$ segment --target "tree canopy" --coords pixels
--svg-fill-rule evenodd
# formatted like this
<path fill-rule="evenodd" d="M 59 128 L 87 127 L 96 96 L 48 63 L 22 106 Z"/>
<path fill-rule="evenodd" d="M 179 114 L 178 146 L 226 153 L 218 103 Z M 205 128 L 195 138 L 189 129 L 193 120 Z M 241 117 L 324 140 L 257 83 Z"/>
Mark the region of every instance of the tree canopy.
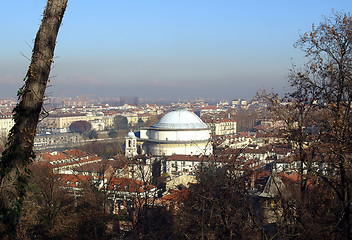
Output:
<path fill-rule="evenodd" d="M 122 116 L 119 115 L 114 118 L 114 123 L 115 129 L 120 130 L 127 130 L 128 128 L 129 127 L 127 118 L 123 116 Z"/>
<path fill-rule="evenodd" d="M 86 121 L 75 121 L 74 123 L 73 121 L 69 127 L 69 128 L 71 132 L 77 132 L 82 134 L 89 133 L 87 132 L 91 131 L 92 127 L 91 123 L 90 123 Z"/>

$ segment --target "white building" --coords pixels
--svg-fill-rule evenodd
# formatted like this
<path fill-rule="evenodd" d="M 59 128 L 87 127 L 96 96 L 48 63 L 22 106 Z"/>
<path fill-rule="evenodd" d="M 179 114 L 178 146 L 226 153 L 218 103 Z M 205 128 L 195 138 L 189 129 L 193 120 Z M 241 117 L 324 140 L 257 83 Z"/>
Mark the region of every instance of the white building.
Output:
<path fill-rule="evenodd" d="M 210 127 L 211 130 L 213 135 L 225 135 L 236 134 L 237 128 L 237 123 L 233 119 L 227 118 L 221 118 L 217 119 L 205 119 L 206 124 Z"/>
<path fill-rule="evenodd" d="M 163 168 L 163 172 L 167 173 L 172 177 L 176 175 L 195 175 L 195 173 L 200 169 L 198 169 L 200 165 L 201 164 L 208 161 L 207 157 L 183 155 L 176 155 L 176 154 L 166 158 L 163 162 L 162 166 Z"/>
<path fill-rule="evenodd" d="M 140 130 L 140 138 L 143 142 L 143 149 L 146 154 L 160 156 L 170 156 L 174 154 L 191 155 L 211 155 L 213 151 L 211 141 L 211 132 L 209 127 L 197 116 L 193 113 L 186 110 L 177 110 L 168 113 L 161 118 L 159 122 L 150 127 Z"/>
<path fill-rule="evenodd" d="M 105 127 L 105 125 L 104 120 L 100 119 L 96 119 L 91 121 L 90 122 L 92 126 L 92 130 L 93 129 L 97 131 L 103 131 Z"/>
<path fill-rule="evenodd" d="M 245 106 L 247 105 L 247 101 L 242 99 L 234 99 L 236 100 L 232 100 L 232 107 Z"/>
<path fill-rule="evenodd" d="M 0 117 L 0 137 L 4 137 L 6 138 L 14 124 L 14 119 L 13 121 L 12 117 Z"/>
<path fill-rule="evenodd" d="M 58 145 L 70 145 L 68 144 L 83 142 L 83 138 L 81 134 L 77 133 L 59 133 L 55 134 L 44 134 L 36 135 L 34 142 L 34 146 L 37 147 L 49 146 Z"/>

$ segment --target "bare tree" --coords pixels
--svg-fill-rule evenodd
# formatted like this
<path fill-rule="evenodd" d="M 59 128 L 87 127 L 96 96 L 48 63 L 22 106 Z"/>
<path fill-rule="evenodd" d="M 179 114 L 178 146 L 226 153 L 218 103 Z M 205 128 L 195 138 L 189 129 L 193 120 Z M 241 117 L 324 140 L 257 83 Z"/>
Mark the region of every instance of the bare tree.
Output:
<path fill-rule="evenodd" d="M 37 239 L 58 239 L 60 237 L 64 239 L 71 238 L 77 231 L 77 226 L 78 221 L 75 212 L 74 197 L 67 189 L 63 188 L 63 183 L 60 175 L 54 174 L 50 163 L 44 162 L 35 162 L 30 165 L 32 176 L 29 181 L 29 186 L 26 194 L 26 198 L 23 204 L 23 209 L 17 229 L 18 233 L 18 238 L 23 239 L 31 239 L 32 236 L 36 236 Z"/>
<path fill-rule="evenodd" d="M 285 96 L 290 100 L 288 104 L 282 104 L 276 95 L 265 95 L 271 104 L 272 108 L 280 119 L 285 120 L 287 128 L 286 135 L 287 139 L 292 145 L 295 150 L 296 161 L 300 163 L 299 171 L 301 178 L 299 186 L 296 190 L 296 200 L 287 205 L 292 211 L 294 218 L 286 222 L 291 226 L 291 237 L 307 239 L 307 232 L 318 234 L 309 238 L 321 237 L 326 238 L 352 239 L 351 200 L 352 174 L 351 170 L 352 158 L 352 124 L 351 120 L 352 94 L 352 18 L 349 13 L 339 12 L 333 12 L 332 17 L 327 17 L 317 26 L 313 25 L 312 30 L 301 35 L 296 44 L 305 54 L 308 61 L 304 67 L 300 68 L 294 67 L 289 75 L 292 92 Z M 311 220 L 317 206 L 313 204 L 322 204 L 318 206 L 326 210 L 325 214 L 320 214 L 317 219 Z M 322 229 L 319 233 L 311 230 Z M 316 192 L 320 188 L 320 195 Z"/>
<path fill-rule="evenodd" d="M 1 189 L 0 212 L 1 220 L 4 225 L 5 232 L 16 236 L 16 225 L 17 225 L 25 195 L 30 172 L 27 165 L 32 161 L 34 154 L 32 150 L 37 126 L 41 112 L 46 88 L 53 59 L 57 36 L 67 4 L 67 0 L 49 0 L 45 8 L 41 25 L 37 33 L 35 40 L 31 62 L 27 73 L 25 77 L 25 84 L 18 92 L 19 102 L 14 110 L 14 114 L 15 126 L 11 129 L 8 141 L 7 146 L 2 155 L 0 165 L 0 185 Z"/>
<path fill-rule="evenodd" d="M 244 176 L 238 177 L 232 171 L 225 168 L 220 168 L 210 163 L 203 167 L 197 176 L 198 184 L 191 185 L 188 191 L 187 197 L 176 214 L 177 218 L 176 222 L 175 229 L 179 234 L 179 239 L 258 239 L 260 236 L 260 229 L 255 225 L 253 209 L 250 202 L 248 193 L 245 186 L 246 182 Z"/>

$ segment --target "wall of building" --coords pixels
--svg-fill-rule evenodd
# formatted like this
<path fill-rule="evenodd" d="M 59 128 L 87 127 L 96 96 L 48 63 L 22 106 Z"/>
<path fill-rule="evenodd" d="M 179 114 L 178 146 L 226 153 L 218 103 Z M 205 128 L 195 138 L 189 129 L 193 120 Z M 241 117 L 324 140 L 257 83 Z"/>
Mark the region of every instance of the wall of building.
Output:
<path fill-rule="evenodd" d="M 171 174 L 171 176 L 176 175 L 184 174 L 188 174 L 193 175 L 198 169 L 198 168 L 201 163 L 201 161 L 170 161 L 168 160 L 163 162 L 164 168 L 165 169 L 167 173 Z"/>
<path fill-rule="evenodd" d="M 41 146 L 46 146 L 62 144 L 66 144 L 82 142 L 83 141 L 83 137 L 78 133 L 64 133 L 60 134 L 48 134 L 38 135 L 35 137 L 34 146 L 40 147 Z"/>
<path fill-rule="evenodd" d="M 167 130 L 149 129 L 146 134 L 150 140 L 172 141 L 186 141 L 195 140 L 193 141 L 210 139 L 210 130 L 205 129 L 199 130 Z"/>
<path fill-rule="evenodd" d="M 193 142 L 174 144 L 163 144 L 152 142 L 146 142 L 143 147 L 143 149 L 147 154 L 152 155 L 161 155 L 170 156 L 174 154 L 191 155 L 208 155 L 212 154 L 212 144 L 206 141 L 202 142 Z"/>

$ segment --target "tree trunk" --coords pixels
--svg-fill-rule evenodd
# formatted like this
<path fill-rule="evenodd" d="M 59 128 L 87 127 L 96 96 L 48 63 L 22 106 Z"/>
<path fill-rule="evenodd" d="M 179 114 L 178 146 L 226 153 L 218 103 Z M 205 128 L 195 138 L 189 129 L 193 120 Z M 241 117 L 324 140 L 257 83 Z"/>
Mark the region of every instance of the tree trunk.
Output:
<path fill-rule="evenodd" d="M 25 84 L 18 92 L 18 96 L 19 102 L 14 110 L 14 118 L 15 124 L 10 133 L 7 146 L 2 155 L 0 165 L 0 185 L 1 189 L 0 210 L 0 218 L 3 224 L 4 233 L 16 236 L 16 226 L 19 220 L 22 205 L 26 192 L 27 181 L 30 173 L 27 167 L 34 157 L 33 148 L 34 139 L 37 125 L 42 108 L 46 86 L 48 81 L 52 63 L 57 36 L 67 4 L 67 0 L 48 0 L 44 13 L 41 25 L 36 36 L 32 56 L 31 63 L 25 78 Z"/>

